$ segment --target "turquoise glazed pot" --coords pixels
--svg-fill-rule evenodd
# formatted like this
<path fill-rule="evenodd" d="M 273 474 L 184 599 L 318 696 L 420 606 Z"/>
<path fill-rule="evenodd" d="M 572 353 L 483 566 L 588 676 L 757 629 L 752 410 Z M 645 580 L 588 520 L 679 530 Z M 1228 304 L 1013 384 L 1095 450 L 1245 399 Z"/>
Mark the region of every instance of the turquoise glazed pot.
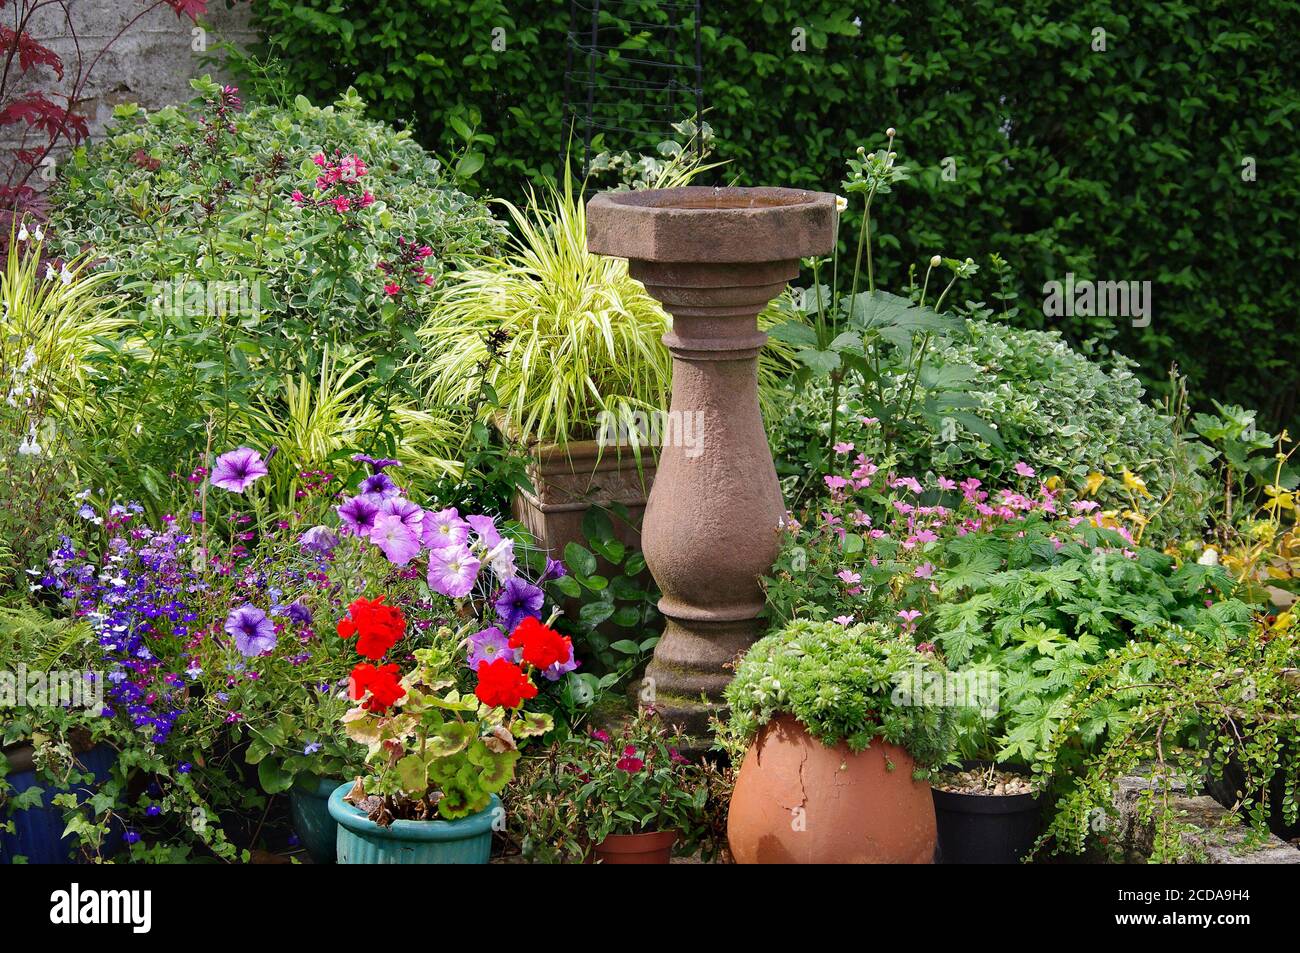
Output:
<path fill-rule="evenodd" d="M 329 813 L 338 824 L 336 859 L 339 864 L 486 864 L 490 858 L 493 820 L 501 809 L 500 799 L 494 794 L 485 810 L 456 821 L 437 820 L 421 821 L 397 820 L 387 829 L 372 822 L 361 810 L 342 800 L 354 784 L 349 782 L 338 786 L 329 797 Z"/>
<path fill-rule="evenodd" d="M 330 814 L 328 802 L 330 796 L 341 782 L 335 778 L 324 779 L 311 776 L 299 776 L 290 790 L 289 795 L 292 820 L 295 832 L 314 863 L 321 864 L 333 863 L 335 859 L 337 836 L 337 823 Z"/>

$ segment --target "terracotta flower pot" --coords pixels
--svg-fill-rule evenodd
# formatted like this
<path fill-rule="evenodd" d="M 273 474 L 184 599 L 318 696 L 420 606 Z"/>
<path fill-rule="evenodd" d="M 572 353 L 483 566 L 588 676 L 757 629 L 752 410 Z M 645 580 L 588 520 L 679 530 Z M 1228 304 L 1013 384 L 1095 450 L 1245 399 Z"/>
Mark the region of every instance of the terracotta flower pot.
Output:
<path fill-rule="evenodd" d="M 921 864 L 933 862 L 936 844 L 936 818 L 930 786 L 913 779 L 914 761 L 903 748 L 877 740 L 857 755 L 842 743 L 830 749 L 811 737 L 791 715 L 781 715 L 763 727 L 745 755 L 732 796 L 728 822 L 728 840 L 736 863 L 898 863 Z"/>
<path fill-rule="evenodd" d="M 668 864 L 676 838 L 676 833 L 671 831 L 622 835 L 610 835 L 594 847 L 594 860 L 604 864 Z"/>

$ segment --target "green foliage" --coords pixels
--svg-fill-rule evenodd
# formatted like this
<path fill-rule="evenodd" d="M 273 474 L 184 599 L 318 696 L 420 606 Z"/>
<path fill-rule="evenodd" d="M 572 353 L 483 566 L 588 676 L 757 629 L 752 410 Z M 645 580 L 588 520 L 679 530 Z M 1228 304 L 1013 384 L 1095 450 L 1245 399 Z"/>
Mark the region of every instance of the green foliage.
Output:
<path fill-rule="evenodd" d="M 944 674 L 944 666 L 929 653 L 919 651 L 878 624 L 843 626 L 835 622 L 796 621 L 756 642 L 744 656 L 725 692 L 730 714 L 722 734 L 728 747 L 743 749 L 761 728 L 779 714 L 792 714 L 813 737 L 829 747 L 844 741 L 852 751 L 862 751 L 877 737 L 906 749 L 922 770 L 937 767 L 948 759 L 952 744 L 950 708 L 900 699 L 899 691 L 920 675 Z"/>
<path fill-rule="evenodd" d="M 1061 529 L 1038 518 L 956 538 L 947 544 L 943 568 L 935 578 L 943 600 L 935 607 L 932 634 L 951 666 L 970 666 L 999 673 L 999 709 L 989 718 L 968 710 L 961 725 L 963 754 L 1028 764 L 1063 732 L 1064 698 L 1109 654 L 1172 621 L 1205 638 L 1244 637 L 1251 623 L 1249 607 L 1225 596 L 1235 588 L 1221 568 L 1185 563 L 1145 547 L 1133 547 L 1114 530 L 1082 524 L 1072 538 L 1060 535 Z M 1080 750 L 1089 750 L 1105 732 L 1107 719 L 1100 716 L 1073 740 Z"/>
<path fill-rule="evenodd" d="M 434 814 L 451 821 L 486 809 L 492 795 L 503 790 L 513 777 L 521 746 L 530 738 L 546 734 L 554 726 L 549 715 L 484 705 L 472 694 L 459 691 L 452 653 L 442 646 L 414 650 L 416 665 L 402 680 L 406 692 L 400 712 L 388 714 L 356 706 L 341 718 L 349 738 L 366 746 L 370 773 L 360 779 L 346 800 L 363 809 L 380 826 L 389 826 L 394 819 L 430 820 Z"/>
<path fill-rule="evenodd" d="M 580 679 L 592 678 L 589 688 L 595 694 L 609 689 L 642 663 L 658 642 L 662 620 L 657 610 L 658 592 L 647 570 L 642 552 L 616 538 L 614 519 L 625 525 L 633 525 L 625 505 L 612 503 L 607 510 L 595 505 L 584 514 L 582 526 L 585 545 L 569 542 L 562 554 L 567 573 L 548 584 L 557 603 L 565 599 L 576 601 L 576 609 L 557 620 L 557 628 L 574 639 L 575 653 L 585 661 L 590 659 L 592 671 L 573 676 Z"/>
<path fill-rule="evenodd" d="M 711 855 L 719 845 L 707 841 L 714 814 L 726 809 L 719 801 L 718 771 L 707 764 L 689 762 L 678 750 L 686 741 L 651 709 L 642 708 L 624 726 L 575 736 L 539 755 L 522 768 L 519 787 L 510 800 L 512 827 L 518 831 L 524 856 L 531 862 L 581 862 L 607 836 L 665 831 L 677 833 L 676 852 L 689 854 L 702 847 Z"/>
<path fill-rule="evenodd" d="M 865 141 L 871 130 L 893 124 L 916 160 L 915 189 L 895 216 L 880 218 L 881 240 L 901 253 L 883 277 L 898 281 L 909 262 L 953 243 L 952 222 L 962 222 L 959 255 L 1005 254 L 1021 298 L 1038 303 L 1044 283 L 1072 272 L 1082 279 L 1153 281 L 1153 320 L 1145 329 L 1112 317 L 1066 317 L 1056 326 L 1075 342 L 1099 336 L 1141 362 L 1153 386 L 1176 359 L 1196 393 L 1268 408 L 1268 418 L 1294 421 L 1300 325 L 1286 319 L 1293 309 L 1289 238 L 1300 229 L 1300 183 L 1285 171 L 1296 162 L 1295 117 L 1300 98 L 1290 67 L 1300 53 L 1288 3 L 1186 5 L 1147 1 L 1121 9 L 1108 2 L 974 0 L 946 6 L 834 0 L 769 0 L 760 5 L 724 0 L 703 7 L 704 103 L 719 136 L 719 150 L 746 183 L 834 189 L 839 157 Z M 332 0 L 269 0 L 254 5 L 254 21 L 292 76 L 312 96 L 329 96 L 353 83 L 392 120 L 413 120 L 419 137 L 434 148 L 462 148 L 455 120 L 490 138 L 478 179 L 497 194 L 509 194 L 524 177 L 548 177 L 569 133 L 561 110 L 568 10 L 558 1 L 522 7 L 499 0 L 425 0 L 341 7 Z M 646 40 L 642 31 L 628 28 L 623 46 L 599 65 L 607 73 Z M 626 16 L 652 21 L 668 15 L 642 0 Z M 1021 324 L 1041 328 L 1050 322 L 1036 306 L 1018 315 Z M 491 46 L 497 26 L 504 28 L 505 49 Z"/>
<path fill-rule="evenodd" d="M 1094 471 L 1108 477 L 1093 497 L 1106 508 L 1128 504 L 1120 474 L 1126 469 L 1141 477 L 1162 506 L 1153 516 L 1153 537 L 1166 538 L 1198 531 L 1209 495 L 1198 466 L 1202 458 L 1180 432 L 1176 420 L 1146 403 L 1130 363 L 1114 354 L 1103 363 L 1072 349 L 1057 333 L 1020 330 L 992 320 L 971 318 L 935 333 L 918 377 L 909 374 L 913 349 L 882 347 L 879 396 L 855 382 L 843 388 L 840 440 L 877 459 L 888 459 L 901 473 L 931 473 L 995 482 L 1006 478 L 1015 462 L 1024 462 L 1045 478 L 1056 475 L 1072 488 L 1082 486 Z M 814 384 L 793 395 L 772 431 L 773 450 L 790 496 L 797 499 L 825 468 L 831 387 Z"/>
<path fill-rule="evenodd" d="M 459 429 L 450 411 L 419 406 L 402 367 L 416 350 L 419 303 L 447 271 L 490 250 L 503 233 L 484 207 L 449 185 L 437 162 L 405 134 L 365 117 L 363 101 L 351 90 L 332 106 L 317 108 L 301 96 L 289 107 L 262 105 L 243 111 L 236 95 L 204 78 L 193 83 L 200 96 L 192 104 L 148 113 L 135 105 L 119 106 L 104 142 L 76 152 L 63 167 L 51 223 L 66 251 L 86 246 L 116 271 L 110 284 L 130 325 L 102 342 L 90 410 L 82 424 L 96 484 L 129 497 L 154 500 L 167 494 L 168 474 L 198 458 L 211 441 L 218 452 L 240 442 L 282 454 L 273 476 L 281 503 L 291 501 L 297 476 L 363 445 L 399 452 L 415 476 L 428 478 L 459 467 L 448 457 Z M 338 182 L 317 181 L 341 162 L 354 171 Z"/>
<path fill-rule="evenodd" d="M 1293 632 L 1253 625 L 1248 632 L 1194 632 L 1167 624 L 1155 640 L 1116 647 L 1060 700 L 1060 731 L 1041 751 L 1034 769 L 1064 782 L 1044 844 L 1050 839 L 1054 852 L 1081 852 L 1112 825 L 1100 821 L 1115 816 L 1113 784 L 1116 778 L 1136 774 L 1148 775 L 1151 785 L 1142 795 L 1138 810 L 1152 829 L 1152 862 L 1184 862 L 1188 850 L 1181 837 L 1184 827 L 1174 802 L 1177 781 L 1196 794 L 1209 782 L 1235 778 L 1229 789 L 1230 808 L 1262 832 L 1273 823 L 1295 825 L 1300 806 L 1300 711 L 1296 711 L 1300 676 L 1300 646 Z M 1104 725 L 1106 742 L 1080 766 L 1070 743 L 1078 734 L 1097 735 Z"/>

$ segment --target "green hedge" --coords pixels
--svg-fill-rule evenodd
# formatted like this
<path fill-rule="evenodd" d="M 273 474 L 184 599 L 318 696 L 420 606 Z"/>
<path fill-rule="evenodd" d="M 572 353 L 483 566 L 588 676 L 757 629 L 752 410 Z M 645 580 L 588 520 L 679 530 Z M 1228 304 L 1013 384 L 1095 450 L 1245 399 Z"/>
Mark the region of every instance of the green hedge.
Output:
<path fill-rule="evenodd" d="M 917 182 L 887 208 L 879 226 L 900 249 L 883 268 L 888 285 L 905 263 L 941 250 L 962 257 L 1000 251 L 1020 278 L 1026 324 L 1055 327 L 1075 341 L 1096 335 L 1143 363 L 1149 383 L 1159 388 L 1171 360 L 1180 363 L 1196 393 L 1261 406 L 1270 420 L 1295 420 L 1300 326 L 1294 315 L 1295 238 L 1300 234 L 1300 65 L 1300 19 L 1293 1 L 1183 3 L 1142 0 L 1118 8 L 1107 0 L 966 0 L 958 3 L 807 0 L 712 0 L 704 5 L 705 100 L 721 153 L 741 180 L 836 189 L 847 153 L 897 126 L 902 156 L 918 165 Z M 560 0 L 523 4 L 492 0 L 399 0 L 342 6 L 334 0 L 263 0 L 254 6 L 256 24 L 289 68 L 290 83 L 319 98 L 352 84 L 389 119 L 411 121 L 427 145 L 448 150 L 459 141 L 453 116 L 492 138 L 480 184 L 499 194 L 516 194 L 522 178 L 551 172 L 565 136 L 562 97 L 568 5 Z M 1042 284 L 1069 273 L 1096 280 L 1151 280 L 1152 323 L 1136 329 L 1127 318 L 1044 318 Z M 492 51 L 493 27 L 505 29 L 506 49 Z M 1242 181 L 1243 159 L 1255 160 L 1256 181 Z M 943 178 L 945 156 L 955 162 L 955 181 Z M 1105 51 L 1095 50 L 1097 29 L 1105 30 Z M 806 51 L 791 50 L 801 29 Z"/>

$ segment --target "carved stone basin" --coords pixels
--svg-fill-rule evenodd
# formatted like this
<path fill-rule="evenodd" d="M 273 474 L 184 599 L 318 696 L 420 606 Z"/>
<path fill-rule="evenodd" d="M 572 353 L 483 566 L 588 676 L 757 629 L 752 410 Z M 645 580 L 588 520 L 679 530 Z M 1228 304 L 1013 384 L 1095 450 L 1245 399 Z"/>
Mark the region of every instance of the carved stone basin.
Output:
<path fill-rule="evenodd" d="M 673 316 L 673 330 L 663 337 L 674 358 L 668 437 L 674 435 L 673 421 L 691 420 L 697 436 L 687 447 L 666 439 L 644 518 L 642 537 L 647 563 L 663 594 L 659 606 L 668 623 L 648 671 L 642 700 L 654 703 L 670 720 L 702 738 L 730 675 L 726 665 L 760 635 L 757 617 L 764 603 L 758 580 L 775 561 L 785 511 L 760 412 L 757 391 L 757 356 L 767 337 L 757 330 L 756 315 L 798 274 L 800 258 L 830 253 L 836 237 L 837 213 L 834 195 L 793 189 L 686 187 L 596 195 L 587 205 L 588 248 L 591 252 L 629 259 L 629 270 Z"/>

